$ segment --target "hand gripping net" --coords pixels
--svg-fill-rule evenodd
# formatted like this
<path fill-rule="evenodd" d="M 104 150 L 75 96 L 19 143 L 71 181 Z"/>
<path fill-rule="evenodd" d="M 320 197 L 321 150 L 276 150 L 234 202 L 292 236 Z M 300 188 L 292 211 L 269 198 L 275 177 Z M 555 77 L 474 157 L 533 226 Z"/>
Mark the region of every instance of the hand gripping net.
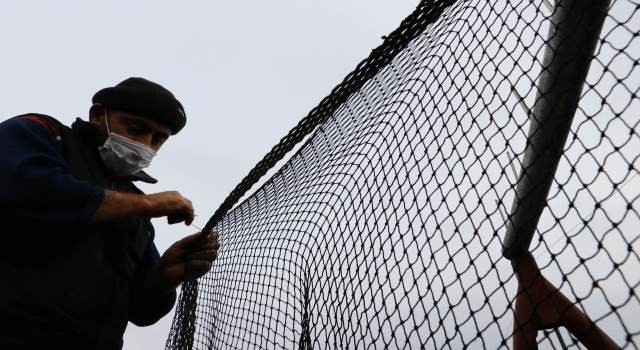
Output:
<path fill-rule="evenodd" d="M 529 0 L 461 1 L 425 0 L 381 45 L 266 156 L 226 200 L 203 230 L 219 232 L 221 245 L 218 259 L 205 277 L 184 284 L 167 349 L 486 349 L 639 348 L 640 304 L 637 294 L 640 277 L 639 156 L 640 88 L 640 5 L 634 0 Z M 235 203 L 261 176 L 308 134 L 305 143 L 270 180 L 232 210 Z"/>

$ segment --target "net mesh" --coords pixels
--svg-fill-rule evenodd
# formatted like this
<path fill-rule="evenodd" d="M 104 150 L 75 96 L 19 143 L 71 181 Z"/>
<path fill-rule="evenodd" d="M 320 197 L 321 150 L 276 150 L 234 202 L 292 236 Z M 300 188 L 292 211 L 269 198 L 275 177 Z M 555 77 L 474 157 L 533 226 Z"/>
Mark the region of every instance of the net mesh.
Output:
<path fill-rule="evenodd" d="M 257 166 L 216 213 L 205 230 L 219 232 L 221 248 L 211 271 L 199 280 L 185 283 L 167 345 L 168 349 L 404 348 L 409 349 L 518 348 L 518 333 L 526 334 L 529 320 L 537 332 L 525 348 L 591 348 L 589 336 L 577 329 L 569 308 L 554 300 L 558 318 L 545 322 L 553 310 L 542 306 L 560 294 L 597 324 L 599 341 L 608 337 L 622 348 L 639 349 L 640 303 L 636 294 L 640 280 L 638 199 L 640 194 L 639 158 L 640 86 L 640 5 L 633 0 L 595 1 L 582 13 L 567 6 L 569 17 L 605 7 L 600 26 L 589 27 L 595 51 L 573 53 L 587 58 L 586 80 L 578 75 L 568 85 L 577 86 L 579 98 L 568 121 L 566 142 L 545 124 L 539 124 L 542 101 L 553 100 L 547 87 L 562 84 L 544 59 L 556 59 L 562 47 L 551 43 L 560 5 L 539 0 L 453 1 L 422 1 L 414 13 Z M 542 197 L 541 212 L 525 221 L 535 230 L 530 247 L 525 237 L 526 253 L 511 250 L 504 237 L 520 237 L 516 211 L 536 194 Z M 541 158 L 546 151 L 537 148 L 532 124 L 550 133 L 552 142 L 561 142 L 556 164 L 545 167 L 527 161 L 529 147 Z M 264 185 L 230 211 L 234 203 L 268 169 L 309 132 L 305 143 Z M 517 194 L 535 168 L 551 176 L 549 191 L 538 185 L 527 197 Z M 535 299 L 532 285 L 525 281 L 533 276 L 546 278 L 559 292 L 547 291 L 540 302 Z M 525 267 L 527 261 L 538 262 L 531 275 Z M 523 295 L 537 313 L 527 314 Z M 550 110 L 562 109 L 557 101 Z M 592 323 L 587 333 L 597 330 Z"/>

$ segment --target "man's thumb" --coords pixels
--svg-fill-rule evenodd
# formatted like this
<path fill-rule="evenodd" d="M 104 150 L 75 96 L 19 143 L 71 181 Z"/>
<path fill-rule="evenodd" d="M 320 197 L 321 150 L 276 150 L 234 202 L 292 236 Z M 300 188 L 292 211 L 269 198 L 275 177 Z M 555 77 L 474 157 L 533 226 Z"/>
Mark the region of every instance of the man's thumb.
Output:
<path fill-rule="evenodd" d="M 201 232 L 197 232 L 197 233 L 187 236 L 176 242 L 173 246 L 176 248 L 182 249 L 186 249 L 198 241 L 202 234 Z"/>

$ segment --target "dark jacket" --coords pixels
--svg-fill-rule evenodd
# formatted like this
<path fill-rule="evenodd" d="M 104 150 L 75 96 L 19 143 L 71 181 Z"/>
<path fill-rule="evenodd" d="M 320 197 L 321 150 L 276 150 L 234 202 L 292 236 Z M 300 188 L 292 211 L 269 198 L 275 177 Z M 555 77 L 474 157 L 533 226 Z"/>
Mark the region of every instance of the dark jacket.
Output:
<path fill-rule="evenodd" d="M 151 325 L 168 313 L 175 302 L 175 293 L 157 300 L 149 300 L 141 295 L 141 286 L 149 271 L 160 258 L 153 241 L 155 233 L 149 218 L 133 216 L 98 224 L 89 224 L 104 197 L 104 188 L 143 194 L 132 181 L 157 182 L 143 172 L 124 177 L 109 179 L 99 156 L 100 136 L 98 127 L 91 123 L 78 120 L 69 129 L 47 115 L 36 118 L 22 116 L 0 123 L 0 282 L 0 349 L 32 349 L 51 348 L 80 349 L 121 349 L 123 335 L 128 321 L 141 326 Z"/>

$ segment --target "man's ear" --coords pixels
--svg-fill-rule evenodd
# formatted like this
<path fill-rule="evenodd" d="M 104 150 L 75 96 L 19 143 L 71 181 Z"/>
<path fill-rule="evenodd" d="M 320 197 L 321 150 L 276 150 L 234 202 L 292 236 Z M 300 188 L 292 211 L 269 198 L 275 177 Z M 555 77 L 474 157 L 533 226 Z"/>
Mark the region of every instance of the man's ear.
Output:
<path fill-rule="evenodd" d="M 103 106 L 99 103 L 96 103 L 91 106 L 89 113 L 89 121 L 97 125 L 101 125 L 105 117 L 105 110 Z"/>

